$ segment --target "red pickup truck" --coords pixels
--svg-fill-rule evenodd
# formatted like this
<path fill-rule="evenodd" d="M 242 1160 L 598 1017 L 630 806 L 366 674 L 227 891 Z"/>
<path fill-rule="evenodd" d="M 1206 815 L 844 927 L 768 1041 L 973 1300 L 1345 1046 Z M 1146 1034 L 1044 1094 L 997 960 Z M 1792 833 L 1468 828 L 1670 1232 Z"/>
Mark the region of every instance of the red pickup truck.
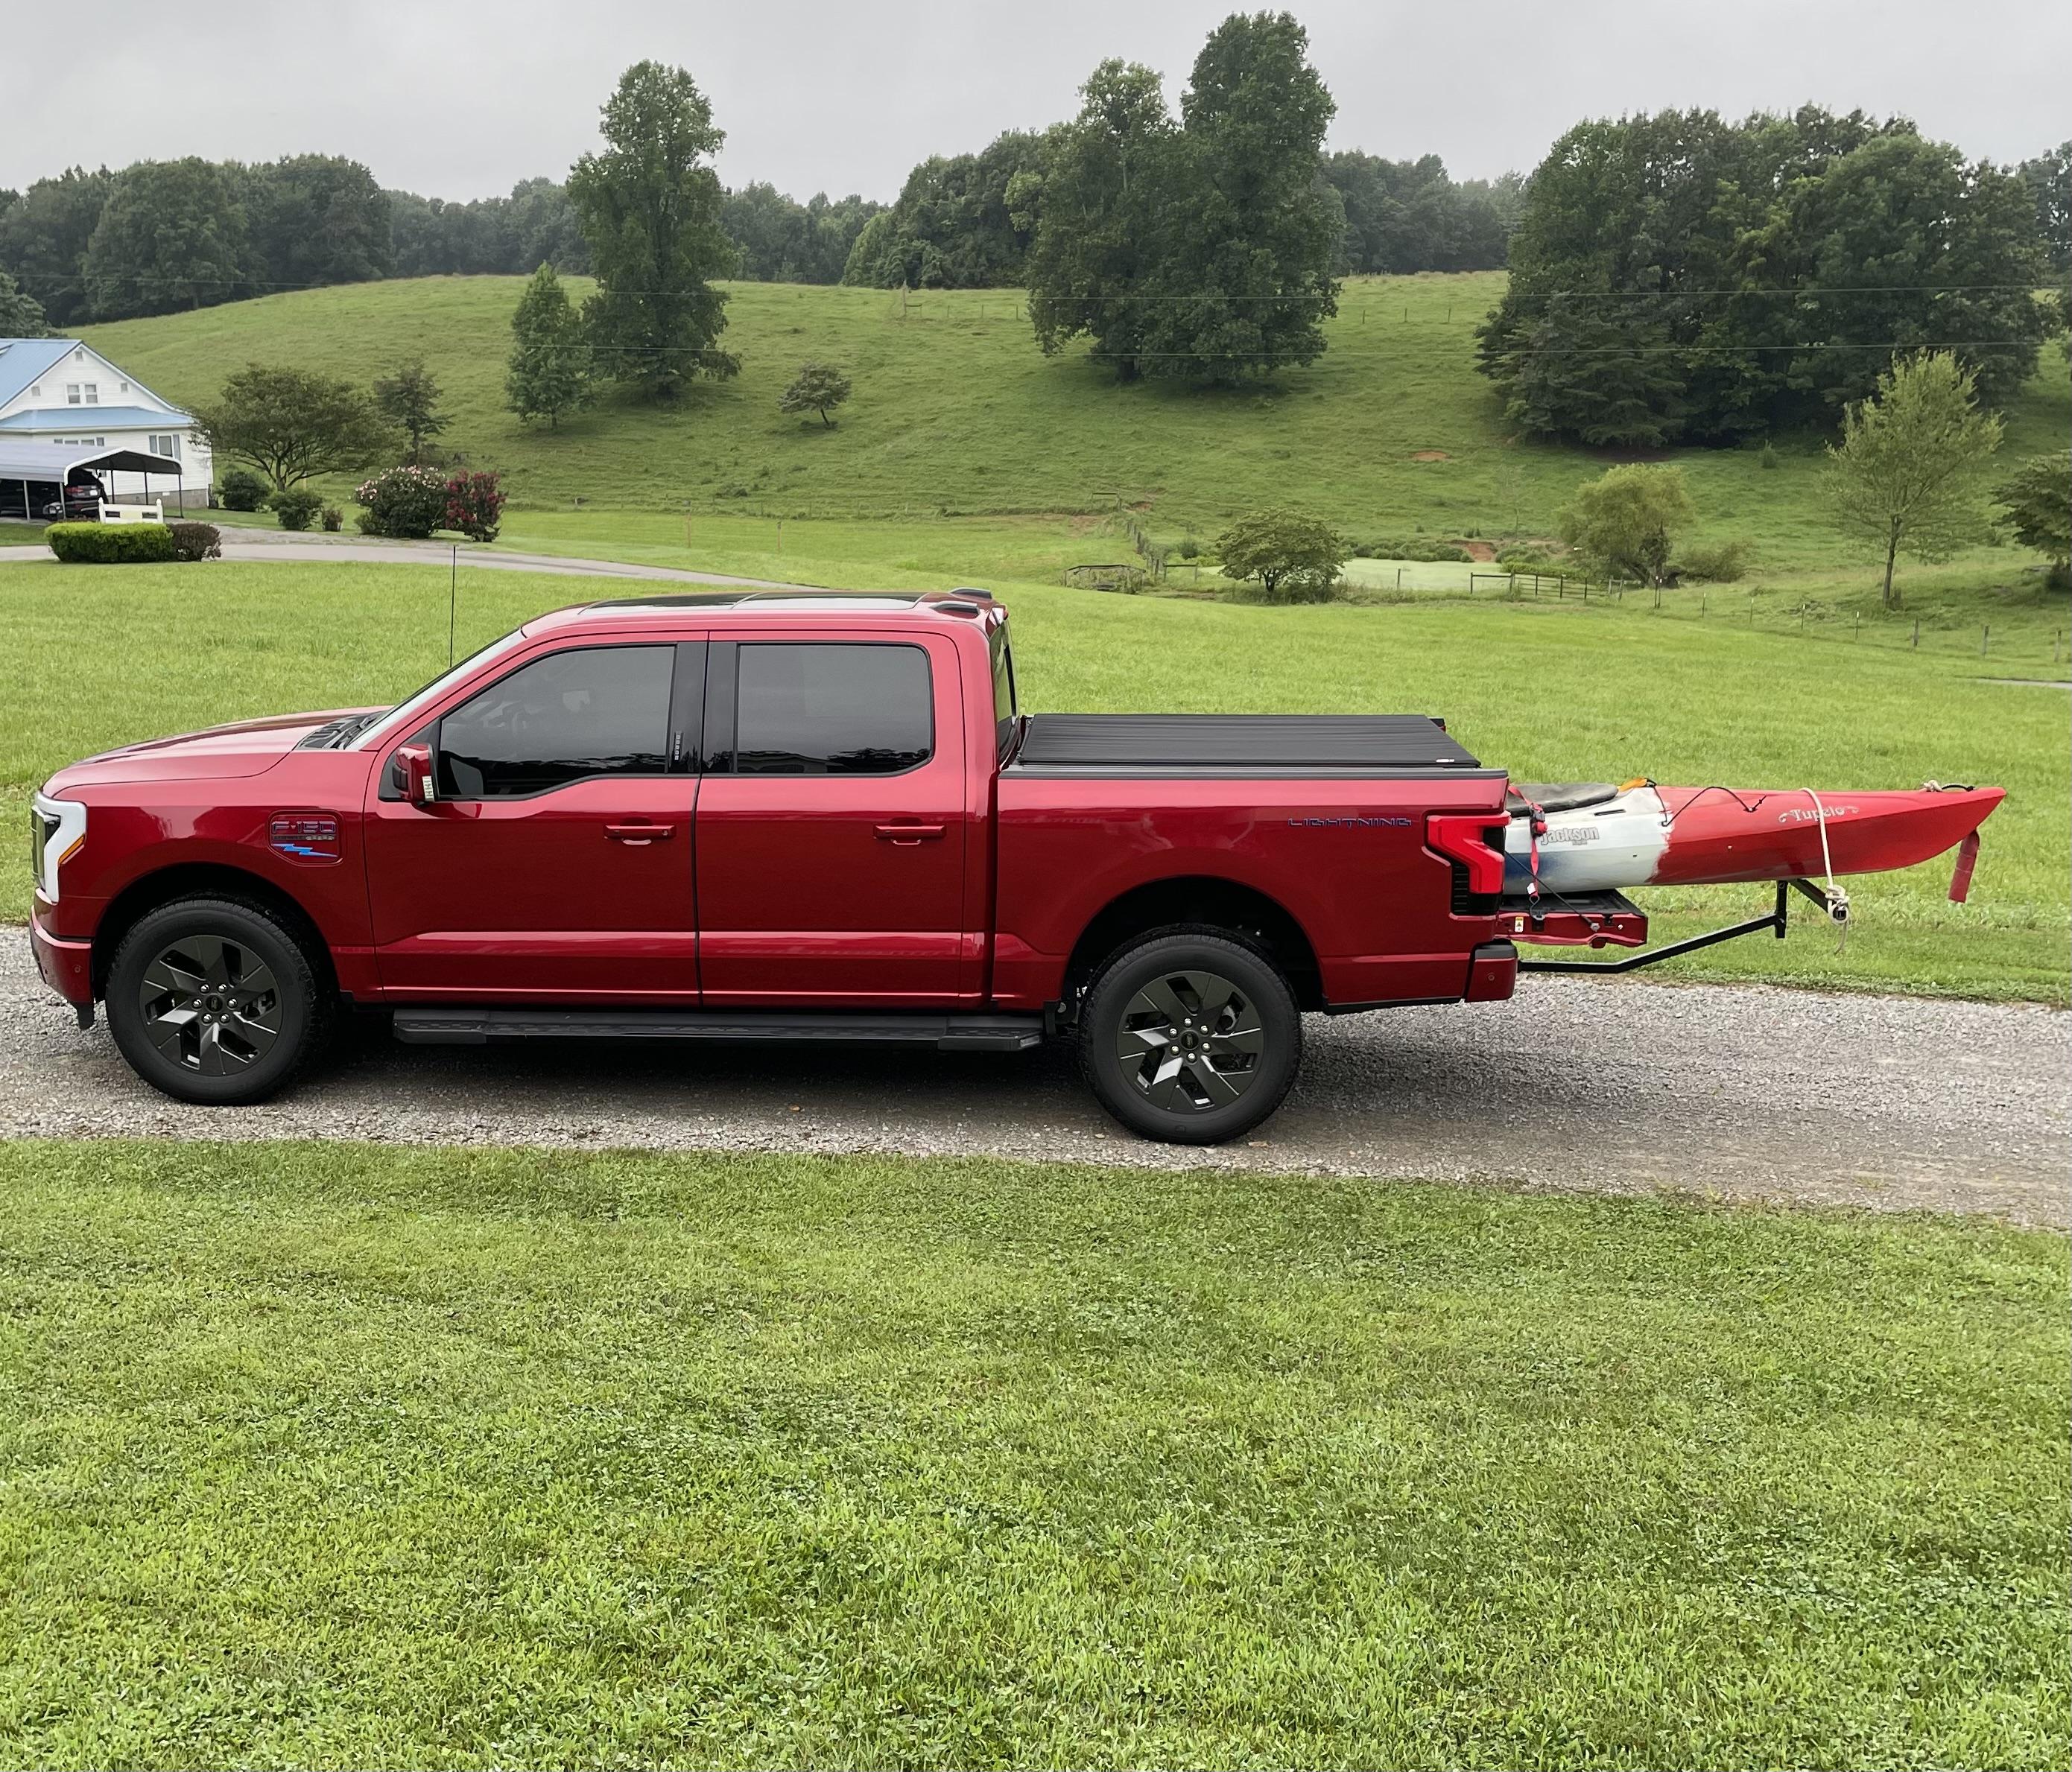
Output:
<path fill-rule="evenodd" d="M 89 1022 L 100 1000 L 125 1058 L 146 1081 L 185 1101 L 248 1103 L 278 1089 L 314 1055 L 341 1009 L 385 1013 L 404 1041 L 472 1043 L 537 1036 L 906 1040 L 953 1050 L 1014 1050 L 1069 1035 L 1096 1096 L 1124 1126 L 1155 1138 L 1211 1143 L 1250 1130 L 1281 1102 L 1300 1060 L 1301 1013 L 1510 996 L 1519 960 L 1498 930 L 1507 782 L 1424 716 L 1025 716 L 1018 710 L 1006 611 L 982 592 L 911 596 L 716 593 L 589 604 L 532 620 L 392 708 L 263 719 L 123 748 L 61 770 L 33 800 L 33 945 L 43 977 Z"/>

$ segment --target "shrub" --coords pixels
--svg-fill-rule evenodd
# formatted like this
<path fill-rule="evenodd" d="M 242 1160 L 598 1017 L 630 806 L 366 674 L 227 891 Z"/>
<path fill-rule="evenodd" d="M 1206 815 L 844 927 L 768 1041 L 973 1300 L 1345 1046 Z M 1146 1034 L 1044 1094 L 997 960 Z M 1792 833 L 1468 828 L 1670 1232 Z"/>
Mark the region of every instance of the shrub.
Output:
<path fill-rule="evenodd" d="M 505 499 L 495 471 L 457 474 L 446 482 L 443 527 L 462 533 L 472 541 L 492 541 L 497 535 Z"/>
<path fill-rule="evenodd" d="M 171 561 L 176 557 L 173 536 L 164 523 L 110 524 L 65 522 L 51 524 L 45 531 L 45 539 L 60 561 L 74 564 L 154 564 Z"/>
<path fill-rule="evenodd" d="M 223 474 L 218 494 L 219 502 L 225 509 L 240 511 L 255 511 L 261 508 L 268 490 L 265 482 L 257 474 L 245 468 L 231 468 Z"/>
<path fill-rule="evenodd" d="M 176 560 L 189 562 L 221 557 L 220 532 L 216 526 L 206 523 L 183 521 L 172 523 L 167 527 Z"/>
<path fill-rule="evenodd" d="M 392 538 L 417 539 L 428 538 L 446 518 L 448 486 L 443 476 L 428 468 L 405 466 L 392 468 L 360 483 L 354 493 L 356 502 L 364 508 L 356 520 L 363 533 Z"/>
<path fill-rule="evenodd" d="M 342 530 L 344 514 L 338 506 L 327 503 L 319 516 L 322 528 L 327 532 L 337 532 Z"/>
<path fill-rule="evenodd" d="M 298 531 L 308 530 L 323 502 L 319 495 L 305 489 L 295 488 L 274 493 L 267 502 L 284 530 Z"/>
<path fill-rule="evenodd" d="M 1575 563 L 1540 547 L 1518 545 L 1498 550 L 1495 564 L 1508 571 L 1544 573 L 1564 573 L 1573 571 Z"/>
<path fill-rule="evenodd" d="M 1183 560 L 1190 562 L 1197 560 L 1201 555 L 1201 547 L 1196 537 L 1190 533 L 1184 535 L 1174 550 L 1178 557 Z"/>
<path fill-rule="evenodd" d="M 1464 548 L 1450 542 L 1420 536 L 1413 538 L 1384 537 L 1370 539 L 1362 545 L 1367 551 L 1358 556 L 1423 563 L 1467 562 L 1473 558 Z"/>
<path fill-rule="evenodd" d="M 1762 470 L 1774 470 L 1781 466 L 1781 457 L 1771 442 L 1766 440 L 1762 444 L 1758 454 L 1758 466 Z"/>
<path fill-rule="evenodd" d="M 1679 550 L 1672 560 L 1671 569 L 1679 579 L 1696 582 L 1733 583 L 1739 580 L 1745 575 L 1749 548 L 1745 541 L 1736 540 L 1710 545 L 1693 544 Z"/>

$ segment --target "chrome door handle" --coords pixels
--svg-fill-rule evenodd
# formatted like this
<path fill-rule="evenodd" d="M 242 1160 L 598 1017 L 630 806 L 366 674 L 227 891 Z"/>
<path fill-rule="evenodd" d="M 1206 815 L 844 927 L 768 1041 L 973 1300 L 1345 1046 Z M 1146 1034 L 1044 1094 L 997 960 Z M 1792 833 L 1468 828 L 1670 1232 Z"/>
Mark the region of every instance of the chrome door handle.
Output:
<path fill-rule="evenodd" d="M 667 839 L 673 836 L 675 827 L 672 824 L 644 822 L 606 823 L 605 829 L 607 836 L 612 839 L 633 846 L 643 846 L 654 841 Z"/>
<path fill-rule="evenodd" d="M 882 840 L 889 840 L 899 846 L 912 846 L 925 840 L 939 839 L 944 835 L 945 827 L 942 823 L 904 822 L 878 824 L 875 827 L 877 836 Z"/>

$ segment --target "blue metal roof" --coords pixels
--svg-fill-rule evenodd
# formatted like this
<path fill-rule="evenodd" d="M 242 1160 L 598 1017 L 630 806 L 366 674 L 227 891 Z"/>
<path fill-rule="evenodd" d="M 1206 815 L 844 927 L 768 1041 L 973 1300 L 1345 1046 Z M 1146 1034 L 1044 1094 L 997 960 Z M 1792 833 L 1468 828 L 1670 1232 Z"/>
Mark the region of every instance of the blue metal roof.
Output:
<path fill-rule="evenodd" d="M 41 338 L 38 339 L 0 339 L 0 404 L 10 400 L 54 368 L 80 341 L 75 338 Z"/>
<path fill-rule="evenodd" d="M 133 406 L 84 405 L 27 409 L 0 418 L 0 433 L 31 433 L 86 432 L 97 434 L 112 430 L 181 431 L 192 423 L 189 414 Z"/>

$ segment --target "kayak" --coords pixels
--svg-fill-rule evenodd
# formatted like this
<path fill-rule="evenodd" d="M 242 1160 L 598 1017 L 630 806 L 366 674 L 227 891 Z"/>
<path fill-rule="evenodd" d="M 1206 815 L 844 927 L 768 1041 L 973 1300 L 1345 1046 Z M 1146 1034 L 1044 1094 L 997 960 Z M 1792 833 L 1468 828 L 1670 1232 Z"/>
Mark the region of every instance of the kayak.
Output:
<path fill-rule="evenodd" d="M 1893 870 L 1924 862 L 1968 839 L 2005 796 L 2000 787 L 1926 787 L 1901 791 L 1759 790 L 1639 783 L 1513 785 L 1506 843 L 1505 892 L 1568 894 L 1642 886 L 1809 879 Z"/>

